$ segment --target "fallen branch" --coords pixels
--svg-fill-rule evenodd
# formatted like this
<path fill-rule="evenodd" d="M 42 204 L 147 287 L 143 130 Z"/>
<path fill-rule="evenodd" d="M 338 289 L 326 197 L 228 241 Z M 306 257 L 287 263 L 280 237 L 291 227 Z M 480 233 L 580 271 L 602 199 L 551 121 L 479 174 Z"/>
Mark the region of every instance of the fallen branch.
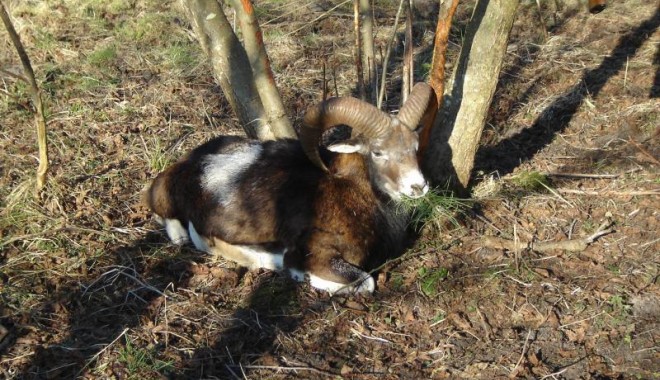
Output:
<path fill-rule="evenodd" d="M 530 250 L 538 252 L 544 252 L 556 250 L 562 250 L 572 252 L 579 252 L 583 251 L 600 237 L 614 232 L 613 224 L 609 220 L 600 226 L 597 232 L 585 238 L 577 239 L 572 239 L 556 242 L 528 242 L 514 241 L 502 238 L 491 236 L 485 236 L 482 242 L 486 247 L 511 251 L 522 250 Z"/>
<path fill-rule="evenodd" d="M 651 190 L 631 191 L 603 191 L 587 190 L 565 189 L 559 188 L 555 190 L 560 193 L 569 194 L 585 195 L 602 196 L 654 196 L 660 195 L 660 189 Z"/>
<path fill-rule="evenodd" d="M 620 177 L 620 174 L 602 174 L 580 173 L 546 173 L 547 176 L 559 177 L 578 178 L 588 178 L 605 179 L 609 179 L 616 178 Z"/>

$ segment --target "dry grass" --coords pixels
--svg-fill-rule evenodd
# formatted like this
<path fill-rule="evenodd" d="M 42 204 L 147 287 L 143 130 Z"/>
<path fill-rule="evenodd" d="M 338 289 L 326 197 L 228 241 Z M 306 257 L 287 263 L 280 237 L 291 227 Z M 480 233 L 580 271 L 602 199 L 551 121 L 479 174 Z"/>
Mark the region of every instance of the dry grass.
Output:
<path fill-rule="evenodd" d="M 221 133 L 241 134 L 185 21 L 172 2 L 66 1 L 7 2 L 44 90 L 49 116 L 52 168 L 43 200 L 31 197 L 36 161 L 32 117 L 23 84 L 0 75 L 0 279 L 0 324 L 9 331 L 0 341 L 0 374 L 6 378 L 360 378 L 599 378 L 658 377 L 658 363 L 658 195 L 631 195 L 638 191 L 658 191 L 658 95 L 650 96 L 658 66 L 655 60 L 660 40 L 656 22 L 637 48 L 622 48 L 607 62 L 622 38 L 632 35 L 656 11 L 652 3 L 636 0 L 614 3 L 597 16 L 565 9 L 546 42 L 538 30 L 535 2 L 523 3 L 477 165 L 480 172 L 479 203 L 459 220 L 459 229 L 425 229 L 416 245 L 403 259 L 389 264 L 379 275 L 377 293 L 364 298 L 333 298 L 268 271 L 244 271 L 186 248 L 171 246 L 139 202 L 139 191 L 157 172 L 199 142 Z M 353 91 L 350 2 L 314 22 L 330 8 L 318 2 L 257 1 L 277 80 L 291 116 L 296 120 L 308 104 L 320 97 L 322 60 L 335 71 L 340 96 Z M 481 236 L 491 235 L 524 241 L 557 241 L 591 235 L 604 220 L 614 220 L 617 230 L 580 253 L 507 252 L 482 247 Z M 18 63 L 4 33 L 0 33 L 0 67 L 14 71 Z M 387 40 L 396 4 L 391 2 L 378 17 L 378 41 Z M 470 13 L 469 4 L 460 6 L 452 40 L 457 43 Z M 430 60 L 426 48 L 432 37 L 428 31 L 419 35 L 419 68 Z M 537 174 L 548 180 L 543 188 L 527 185 Z M 544 173 L 593 174 L 587 178 L 548 176 Z M 584 83 L 589 71 L 599 75 L 593 83 Z M 393 72 L 390 93 L 396 93 L 397 72 Z M 396 94 L 387 105 L 396 109 Z"/>

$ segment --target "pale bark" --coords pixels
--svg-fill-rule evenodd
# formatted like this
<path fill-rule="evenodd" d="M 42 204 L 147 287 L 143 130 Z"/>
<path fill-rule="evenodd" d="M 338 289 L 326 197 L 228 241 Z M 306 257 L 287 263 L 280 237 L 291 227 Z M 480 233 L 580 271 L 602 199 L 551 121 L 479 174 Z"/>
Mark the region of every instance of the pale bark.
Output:
<path fill-rule="evenodd" d="M 220 4 L 215 0 L 180 0 L 187 13 L 199 42 L 212 63 L 215 76 L 224 94 L 249 137 L 256 138 L 261 140 L 274 139 L 275 135 L 267 121 L 267 116 L 254 81 L 251 68 L 245 50 L 234 33 L 226 17 Z"/>
<path fill-rule="evenodd" d="M 360 21 L 359 0 L 354 0 L 353 4 L 354 6 L 354 21 L 355 43 L 355 61 L 357 77 L 357 82 L 358 92 L 361 100 L 366 101 L 366 93 L 364 83 L 364 76 L 362 62 L 362 50 L 360 34 Z"/>
<path fill-rule="evenodd" d="M 273 76 L 269 59 L 264 46 L 262 33 L 255 16 L 253 7 L 250 1 L 246 0 L 231 0 L 232 5 L 236 11 L 237 16 L 243 36 L 243 41 L 245 48 L 252 70 L 252 75 L 267 117 L 267 122 L 270 126 L 271 130 L 276 138 L 295 138 L 296 134 L 288 118 Z"/>
<path fill-rule="evenodd" d="M 35 121 L 37 128 L 37 139 L 39 154 L 39 163 L 36 176 L 36 188 L 37 192 L 41 190 L 45 184 L 49 164 L 48 153 L 48 146 L 46 130 L 46 121 L 43 104 L 40 91 L 28 56 L 12 23 L 4 4 L 0 1 L 0 15 L 12 42 L 16 49 L 22 64 L 25 75 L 25 79 L 28 83 L 30 92 L 35 109 Z"/>
<path fill-rule="evenodd" d="M 362 52 L 362 62 L 363 66 L 366 70 L 366 81 L 365 86 L 369 102 L 376 105 L 377 95 L 377 76 L 375 58 L 373 24 L 373 11 L 370 0 L 359 0 L 360 24 Z"/>
<path fill-rule="evenodd" d="M 443 185 L 448 184 L 459 193 L 464 193 L 468 186 L 476 152 L 492 98 L 496 88 L 509 35 L 514 19 L 519 0 L 480 0 L 477 5 L 472 20 L 469 24 L 457 66 L 444 99 L 443 107 L 436 118 L 425 166 L 426 173 L 435 184 Z"/>
<path fill-rule="evenodd" d="M 402 80 L 401 105 L 405 102 L 412 89 L 413 85 L 414 62 L 413 59 L 413 36 L 412 32 L 413 16 L 412 14 L 413 0 L 409 0 L 407 9 L 407 13 L 405 31 L 404 49 L 403 60 Z"/>

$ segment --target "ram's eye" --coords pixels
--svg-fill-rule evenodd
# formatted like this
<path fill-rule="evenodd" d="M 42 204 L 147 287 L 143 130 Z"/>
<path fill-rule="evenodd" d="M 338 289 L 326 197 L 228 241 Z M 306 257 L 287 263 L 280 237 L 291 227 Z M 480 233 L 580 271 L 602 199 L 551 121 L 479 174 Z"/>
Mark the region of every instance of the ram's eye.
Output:
<path fill-rule="evenodd" d="M 372 156 L 375 158 L 380 159 L 384 159 L 388 157 L 383 152 L 379 151 L 378 151 L 372 151 Z"/>

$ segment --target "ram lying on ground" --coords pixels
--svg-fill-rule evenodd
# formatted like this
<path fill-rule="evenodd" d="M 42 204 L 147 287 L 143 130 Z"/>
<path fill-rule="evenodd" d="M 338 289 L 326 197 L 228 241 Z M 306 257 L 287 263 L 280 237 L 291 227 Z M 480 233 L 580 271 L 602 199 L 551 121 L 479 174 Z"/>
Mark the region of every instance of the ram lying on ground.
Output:
<path fill-rule="evenodd" d="M 298 140 L 256 141 L 234 136 L 221 136 L 202 145 L 158 175 L 145 193 L 145 201 L 165 228 L 172 241 L 181 244 L 191 240 L 197 249 L 220 256 L 250 268 L 286 269 L 293 278 L 300 281 L 308 274 L 312 286 L 332 292 L 373 292 L 376 282 L 366 271 L 385 257 L 403 250 L 409 216 L 396 204 L 402 197 L 421 198 L 429 189 L 417 163 L 418 136 L 415 130 L 433 95 L 429 85 L 421 83 L 416 85 L 397 116 L 391 116 L 369 104 L 354 98 L 332 98 L 308 109 Z M 350 125 L 357 137 L 319 148 L 322 133 L 339 125 Z"/>

